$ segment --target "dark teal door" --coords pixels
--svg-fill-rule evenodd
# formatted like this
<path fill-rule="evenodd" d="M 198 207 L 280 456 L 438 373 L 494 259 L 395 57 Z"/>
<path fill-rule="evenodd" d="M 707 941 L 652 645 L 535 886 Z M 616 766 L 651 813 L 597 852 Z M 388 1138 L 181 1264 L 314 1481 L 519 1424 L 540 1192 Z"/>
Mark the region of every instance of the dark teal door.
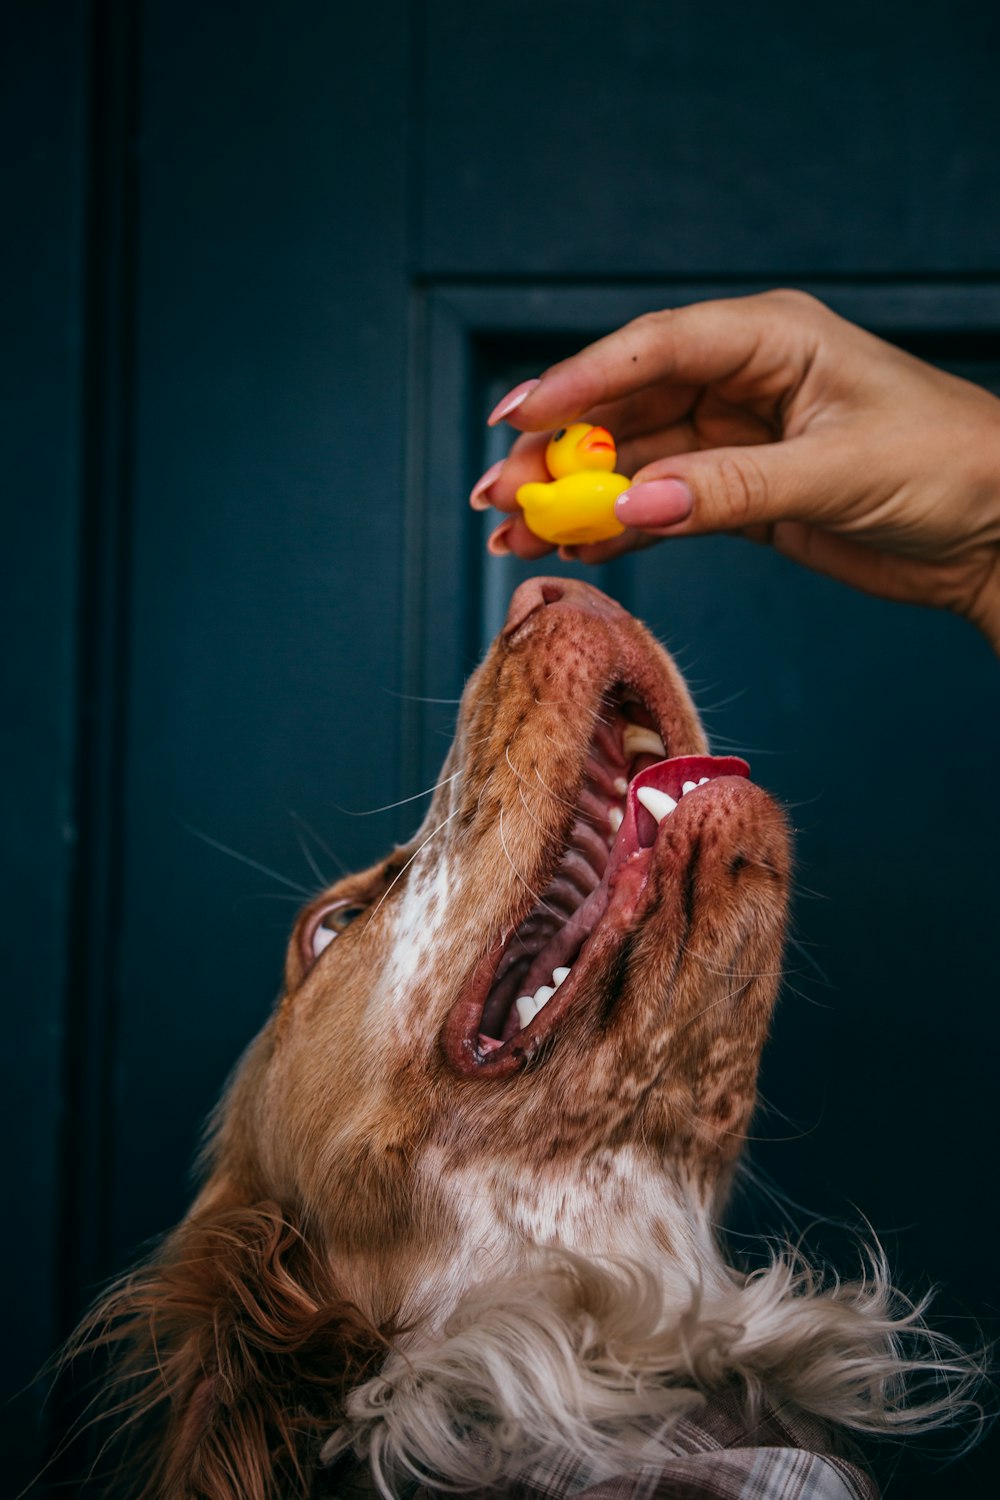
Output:
<path fill-rule="evenodd" d="M 1000 389 L 1000 216 L 996 13 L 981 4 L 781 7 L 505 3 L 191 5 L 184 0 L 24 6 L 4 93 L 16 145 L 8 224 L 10 455 L 5 465 L 7 722 L 4 727 L 5 1018 L 0 1105 L 8 1119 L 9 1323 L 3 1395 L 24 1387 L 98 1284 L 183 1211 L 200 1123 L 275 996 L 293 904 L 338 866 L 365 861 L 419 819 L 417 794 L 435 778 L 457 695 L 522 570 L 484 559 L 482 520 L 464 507 L 470 483 L 499 451 L 482 420 L 496 394 L 565 351 L 648 308 L 791 282 L 917 352 Z M 994 1062 L 998 1048 L 995 911 L 1000 812 L 987 777 L 1000 752 L 1000 667 L 960 622 L 855 597 L 760 550 L 725 538 L 644 553 L 597 578 L 675 646 L 718 746 L 740 750 L 794 810 L 801 886 L 789 986 L 768 1057 L 754 1159 L 762 1182 L 735 1205 L 740 1226 L 869 1217 L 910 1288 L 941 1282 L 944 1311 L 988 1322 L 994 1311 Z M 945 1474 L 908 1455 L 897 1481 L 911 1497 L 990 1489 L 994 1446 Z M 16 1491 L 42 1461 L 34 1394 L 5 1406 L 5 1467 Z"/>

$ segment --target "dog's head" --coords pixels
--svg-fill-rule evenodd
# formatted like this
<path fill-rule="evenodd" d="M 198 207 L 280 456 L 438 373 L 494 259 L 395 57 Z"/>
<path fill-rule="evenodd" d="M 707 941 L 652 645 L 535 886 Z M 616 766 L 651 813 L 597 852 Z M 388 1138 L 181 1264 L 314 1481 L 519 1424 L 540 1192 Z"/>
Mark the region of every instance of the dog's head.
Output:
<path fill-rule="evenodd" d="M 666 1202 L 679 1188 L 711 1212 L 745 1135 L 780 966 L 790 865 L 784 817 L 737 760 L 712 758 L 684 683 L 670 659 L 639 623 L 607 597 L 581 583 L 537 578 L 517 590 L 502 634 L 465 690 L 456 737 L 427 818 L 412 843 L 328 890 L 301 915 L 288 953 L 286 995 L 228 1106 L 216 1176 L 286 1204 L 313 1226 L 360 1305 L 379 1317 L 413 1310 L 429 1277 L 437 1311 L 473 1272 L 510 1264 L 524 1245 L 553 1240 L 581 1250 L 638 1252 L 650 1240 L 671 1248 Z M 378 1288 L 371 1287 L 371 1250 L 384 1260 Z"/>
<path fill-rule="evenodd" d="M 327 1422 L 345 1384 L 376 1364 L 400 1329 L 413 1338 L 440 1322 L 470 1284 L 515 1270 L 540 1242 L 588 1254 L 684 1260 L 691 1236 L 708 1235 L 754 1105 L 756 1073 L 778 983 L 789 873 L 789 840 L 783 815 L 737 760 L 712 758 L 682 677 L 641 624 L 597 590 L 567 580 L 537 579 L 516 590 L 505 627 L 465 691 L 453 745 L 425 822 L 411 843 L 327 890 L 299 917 L 288 952 L 285 991 L 272 1020 L 247 1055 L 222 1107 L 206 1186 L 153 1272 L 128 1285 L 130 1327 L 152 1318 L 159 1365 L 178 1418 L 166 1468 L 200 1475 L 198 1494 L 229 1494 L 218 1476 L 266 1430 L 270 1449 L 297 1447 L 289 1425 Z M 204 1438 L 228 1423 L 226 1462 Z M 271 1391 L 269 1417 L 246 1394 L 264 1385 Z"/>

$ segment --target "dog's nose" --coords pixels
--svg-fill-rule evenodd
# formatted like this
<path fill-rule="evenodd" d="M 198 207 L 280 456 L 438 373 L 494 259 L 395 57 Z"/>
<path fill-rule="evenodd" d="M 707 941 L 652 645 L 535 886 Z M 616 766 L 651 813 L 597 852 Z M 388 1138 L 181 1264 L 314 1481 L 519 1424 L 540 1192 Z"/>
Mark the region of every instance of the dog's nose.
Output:
<path fill-rule="evenodd" d="M 506 639 L 513 635 L 535 611 L 547 607 L 564 608 L 604 618 L 619 617 L 627 612 L 618 603 L 589 584 L 571 578 L 539 577 L 527 581 L 519 586 L 513 594 L 502 634 Z"/>

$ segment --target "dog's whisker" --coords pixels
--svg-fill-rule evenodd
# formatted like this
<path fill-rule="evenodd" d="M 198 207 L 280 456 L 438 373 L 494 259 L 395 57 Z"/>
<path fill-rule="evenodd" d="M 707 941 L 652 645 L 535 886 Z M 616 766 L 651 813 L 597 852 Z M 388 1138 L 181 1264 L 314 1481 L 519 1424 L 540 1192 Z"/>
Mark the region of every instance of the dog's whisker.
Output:
<path fill-rule="evenodd" d="M 498 819 L 499 835 L 501 846 L 512 871 L 531 896 L 536 906 L 547 912 L 558 920 L 560 914 L 544 901 L 542 897 L 527 880 L 519 870 L 511 856 L 506 843 L 503 827 L 503 807 L 501 806 Z"/>
<path fill-rule="evenodd" d="M 275 901 L 288 903 L 293 905 L 297 908 L 301 907 L 302 901 L 301 896 L 288 894 L 281 892 L 249 892 L 238 897 L 233 904 L 233 910 L 237 909 L 246 903 L 257 901 Z"/>
<path fill-rule="evenodd" d="M 537 779 L 548 795 L 556 802 L 575 811 L 576 811 L 576 804 L 560 796 L 547 784 L 542 776 L 536 763 L 533 768 Z"/>
<path fill-rule="evenodd" d="M 293 810 L 291 816 L 294 824 L 299 829 L 327 856 L 337 868 L 341 876 L 346 876 L 349 872 L 347 867 L 322 836 L 309 823 Z M 329 884 L 328 880 L 323 884 Z"/>
<path fill-rule="evenodd" d="M 719 967 L 713 964 L 710 959 L 683 940 L 678 945 L 685 957 L 697 963 L 704 972 L 720 977 L 739 979 L 744 984 L 757 979 L 770 978 L 781 979 L 786 971 L 780 967 L 773 970 L 762 970 L 745 971 L 741 970 L 737 973 L 729 967 Z"/>
<path fill-rule="evenodd" d="M 724 698 L 709 704 L 698 703 L 699 714 L 704 719 L 707 715 L 720 710 L 742 700 L 747 696 L 749 690 L 745 685 Z"/>
<path fill-rule="evenodd" d="M 431 795 L 440 788 L 449 784 L 459 778 L 461 772 L 457 771 L 442 779 L 425 789 L 409 796 L 401 798 L 396 801 L 376 807 L 362 810 L 352 810 L 337 806 L 337 810 L 347 816 L 356 817 L 365 817 L 393 810 Z"/>
<path fill-rule="evenodd" d="M 330 884 L 329 877 L 321 870 L 304 837 L 306 826 L 297 816 L 293 810 L 290 813 L 297 842 L 305 860 L 316 879 L 321 890 Z M 346 873 L 342 866 L 341 873 Z"/>
<path fill-rule="evenodd" d="M 405 701 L 434 705 L 457 706 L 462 702 L 461 698 L 452 698 L 434 697 L 403 692 L 388 688 L 382 688 L 385 693 L 400 700 Z"/>
<path fill-rule="evenodd" d="M 788 946 L 796 951 L 823 985 L 828 988 L 833 988 L 832 983 L 829 977 L 815 958 L 808 950 L 808 946 L 795 937 L 790 935 L 787 940 Z"/>
<path fill-rule="evenodd" d="M 783 989 L 804 1003 L 814 1008 L 829 1011 L 833 1009 L 832 1005 L 819 1000 L 791 982 L 787 973 L 783 979 Z"/>
<path fill-rule="evenodd" d="M 372 919 L 376 915 L 400 879 L 420 853 L 424 850 L 434 837 L 439 833 L 455 818 L 460 809 L 454 809 L 427 835 L 410 856 L 395 876 L 371 912 Z"/>
<path fill-rule="evenodd" d="M 311 900 L 315 893 L 297 882 L 283 875 L 255 859 L 236 850 L 187 823 L 182 821 L 181 825 L 189 833 L 214 849 L 294 890 L 304 899 Z"/>
<path fill-rule="evenodd" d="M 523 779 L 519 777 L 521 783 L 518 787 L 518 794 L 521 802 L 530 820 L 543 835 L 547 832 L 538 820 L 530 808 L 524 794 L 524 784 Z"/>
<path fill-rule="evenodd" d="M 603 833 L 608 825 L 606 820 L 578 805 L 556 796 L 545 786 L 545 793 L 559 803 L 574 810 L 578 820 Z M 520 784 L 519 788 L 526 788 L 534 792 L 536 789 L 517 768 L 510 756 L 510 746 L 508 743 L 504 752 L 507 763 Z M 527 803 L 522 794 L 522 803 L 527 808 Z M 540 830 L 543 826 L 533 817 Z"/>

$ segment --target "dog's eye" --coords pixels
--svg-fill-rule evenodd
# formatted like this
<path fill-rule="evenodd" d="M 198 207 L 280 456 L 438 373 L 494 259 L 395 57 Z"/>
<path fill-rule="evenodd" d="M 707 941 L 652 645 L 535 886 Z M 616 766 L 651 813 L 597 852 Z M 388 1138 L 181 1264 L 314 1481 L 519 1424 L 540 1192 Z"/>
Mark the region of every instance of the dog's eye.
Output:
<path fill-rule="evenodd" d="M 312 933 L 311 942 L 312 957 L 315 958 L 358 917 L 367 909 L 364 905 L 356 902 L 345 901 L 333 904 L 322 913 Z"/>

